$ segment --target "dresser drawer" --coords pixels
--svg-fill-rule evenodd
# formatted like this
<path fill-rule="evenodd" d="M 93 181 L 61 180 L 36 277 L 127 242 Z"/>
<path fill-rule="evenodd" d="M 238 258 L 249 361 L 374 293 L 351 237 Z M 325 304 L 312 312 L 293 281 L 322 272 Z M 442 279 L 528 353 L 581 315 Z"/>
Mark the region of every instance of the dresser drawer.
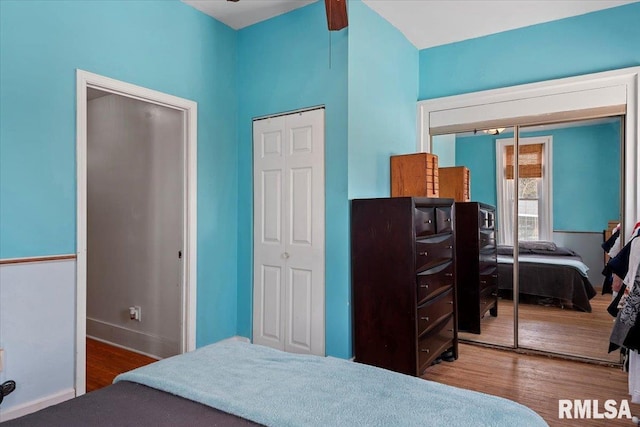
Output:
<path fill-rule="evenodd" d="M 444 319 L 453 313 L 454 296 L 452 286 L 449 290 L 434 298 L 418 308 L 418 337 L 428 331 Z"/>
<path fill-rule="evenodd" d="M 451 261 L 422 272 L 417 277 L 417 303 L 421 304 L 426 300 L 442 292 L 445 288 L 453 286 L 454 280 L 453 262 Z"/>
<path fill-rule="evenodd" d="M 495 289 L 497 286 L 497 276 L 494 272 L 490 274 L 480 274 L 479 279 L 479 289 L 481 293 L 484 289 L 485 289 L 490 287 Z"/>
<path fill-rule="evenodd" d="M 483 269 L 490 265 L 495 265 L 497 262 L 497 254 L 495 248 L 489 248 L 480 251 L 479 256 L 480 269 Z"/>
<path fill-rule="evenodd" d="M 449 260 L 453 259 L 453 234 L 448 234 L 446 235 L 441 235 L 428 239 L 423 239 L 416 241 L 416 256 L 415 260 L 416 270 L 419 272 L 432 267 L 443 263 Z"/>
<path fill-rule="evenodd" d="M 439 324 L 427 334 L 420 338 L 418 342 L 419 373 L 422 374 L 426 368 L 430 366 L 431 362 L 443 353 L 444 351 L 453 346 L 454 334 L 454 317 L 452 315 Z"/>
<path fill-rule="evenodd" d="M 480 249 L 489 249 L 487 248 L 496 249 L 495 231 L 491 230 L 480 230 L 479 235 L 479 245 Z"/>
<path fill-rule="evenodd" d="M 479 265 L 479 272 L 480 276 L 492 276 L 496 282 L 497 283 L 498 274 L 497 273 L 497 264 L 495 263 L 483 263 Z"/>
<path fill-rule="evenodd" d="M 481 317 L 488 309 L 492 307 L 493 303 L 497 300 L 497 289 L 494 287 L 487 287 L 480 292 L 479 302 L 480 312 Z"/>
<path fill-rule="evenodd" d="M 414 227 L 417 239 L 418 238 L 434 234 L 436 233 L 436 229 L 435 210 L 433 207 L 416 207 L 414 213 Z"/>
<path fill-rule="evenodd" d="M 485 209 L 481 208 L 479 210 L 479 229 L 486 229 L 491 230 L 495 229 L 495 212 Z"/>
<path fill-rule="evenodd" d="M 435 209 L 436 213 L 436 233 L 446 233 L 451 232 L 453 228 L 452 221 L 452 207 L 438 207 Z"/>

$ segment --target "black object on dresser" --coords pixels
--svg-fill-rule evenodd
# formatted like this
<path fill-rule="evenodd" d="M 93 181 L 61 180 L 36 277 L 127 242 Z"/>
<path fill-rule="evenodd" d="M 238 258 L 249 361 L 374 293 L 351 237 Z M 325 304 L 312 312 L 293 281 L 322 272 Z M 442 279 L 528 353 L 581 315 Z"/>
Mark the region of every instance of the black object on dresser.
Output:
<path fill-rule="evenodd" d="M 481 320 L 488 310 L 495 318 L 498 314 L 497 252 L 495 229 L 495 207 L 487 204 L 476 202 L 455 202 L 456 218 L 456 248 L 458 300 L 458 330 L 481 334 Z"/>
<path fill-rule="evenodd" d="M 351 202 L 351 245 L 354 341 L 355 361 L 411 375 L 421 376 L 428 367 L 446 351 L 449 359 L 458 357 L 456 309 L 455 249 L 453 199 L 398 197 L 374 199 L 356 199 Z"/>

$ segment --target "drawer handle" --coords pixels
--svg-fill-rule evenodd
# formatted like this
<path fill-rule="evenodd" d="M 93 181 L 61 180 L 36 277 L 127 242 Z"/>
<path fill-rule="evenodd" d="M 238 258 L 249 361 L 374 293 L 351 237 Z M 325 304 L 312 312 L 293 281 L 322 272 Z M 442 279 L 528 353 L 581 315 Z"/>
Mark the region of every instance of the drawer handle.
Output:
<path fill-rule="evenodd" d="M 445 273 L 445 276 L 450 277 L 454 276 L 453 275 L 453 273 Z"/>
<path fill-rule="evenodd" d="M 497 278 L 499 276 L 497 274 L 493 274 L 491 275 L 493 278 Z"/>
<path fill-rule="evenodd" d="M 498 296 L 498 294 L 494 292 L 490 294 L 492 295 L 490 296 L 494 296 L 494 297 Z"/>
<path fill-rule="evenodd" d="M 429 321 L 429 317 L 421 317 L 421 320 L 427 321 L 428 322 Z"/>
<path fill-rule="evenodd" d="M 430 219 L 428 219 L 424 221 L 424 223 L 431 224 L 432 222 L 432 220 Z"/>
<path fill-rule="evenodd" d="M 447 222 L 451 222 L 451 218 L 446 218 L 445 221 Z"/>
<path fill-rule="evenodd" d="M 430 349 L 421 349 L 421 352 L 430 353 Z"/>
<path fill-rule="evenodd" d="M 425 285 L 420 285 L 421 288 L 428 289 L 429 287 L 429 285 L 427 284 L 423 284 Z"/>
<path fill-rule="evenodd" d="M 453 301 L 447 301 L 449 302 L 447 303 L 452 305 L 453 303 Z"/>
<path fill-rule="evenodd" d="M 423 252 L 419 252 L 419 255 L 423 256 L 427 256 L 428 254 L 428 252 L 426 251 L 421 251 Z"/>
<path fill-rule="evenodd" d="M 481 285 L 482 284 L 486 284 L 488 282 L 485 280 L 480 280 Z"/>
<path fill-rule="evenodd" d="M 451 245 L 447 246 L 447 249 L 452 249 L 453 247 L 454 246 Z"/>
<path fill-rule="evenodd" d="M 455 330 L 452 329 L 448 329 L 448 332 L 452 332 Z"/>

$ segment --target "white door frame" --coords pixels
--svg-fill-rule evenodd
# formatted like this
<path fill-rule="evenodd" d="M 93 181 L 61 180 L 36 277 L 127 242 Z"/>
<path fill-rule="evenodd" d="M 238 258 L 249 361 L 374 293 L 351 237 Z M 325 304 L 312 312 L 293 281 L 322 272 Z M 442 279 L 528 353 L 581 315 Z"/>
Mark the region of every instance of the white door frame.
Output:
<path fill-rule="evenodd" d="M 461 125 L 470 125 L 469 129 L 474 129 L 474 124 L 489 124 L 491 128 L 500 123 L 519 124 L 516 120 L 504 120 L 525 117 L 539 117 L 541 122 L 545 122 L 545 116 L 578 110 L 597 112 L 622 105 L 626 110 L 623 149 L 624 176 L 622 182 L 623 208 L 625 239 L 640 215 L 640 148 L 638 144 L 640 137 L 640 83 L 640 66 L 584 75 L 459 95 L 421 101 L 417 105 L 417 151 L 429 152 L 431 148 L 431 136 L 443 130 Z"/>
<path fill-rule="evenodd" d="M 76 133 L 77 203 L 77 234 L 76 249 L 77 253 L 76 272 L 76 314 L 75 389 L 76 397 L 86 392 L 86 314 L 87 292 L 87 87 L 166 107 L 183 112 L 185 120 L 184 200 L 183 215 L 184 220 L 183 239 L 183 262 L 182 277 L 183 281 L 182 302 L 182 325 L 180 349 L 181 353 L 195 349 L 197 256 L 197 103 L 192 101 L 98 75 L 78 69 L 76 77 L 77 99 Z"/>

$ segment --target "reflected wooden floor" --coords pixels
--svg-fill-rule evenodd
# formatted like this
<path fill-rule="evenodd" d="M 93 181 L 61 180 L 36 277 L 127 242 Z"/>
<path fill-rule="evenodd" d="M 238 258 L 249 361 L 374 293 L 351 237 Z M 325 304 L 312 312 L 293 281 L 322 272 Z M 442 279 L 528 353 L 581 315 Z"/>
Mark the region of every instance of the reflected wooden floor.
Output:
<path fill-rule="evenodd" d="M 110 385 L 115 377 L 120 374 L 136 368 L 156 361 L 156 359 L 134 352 L 130 351 L 88 338 L 87 337 L 86 354 L 86 391 L 90 392 Z"/>
<path fill-rule="evenodd" d="M 558 419 L 558 399 L 597 399 L 602 402 L 608 399 L 615 399 L 619 408 L 621 400 L 627 399 L 630 404 L 632 415 L 640 415 L 640 405 L 631 404 L 627 391 L 627 374 L 618 368 L 560 359 L 545 356 L 519 354 L 512 351 L 487 348 L 470 344 L 461 344 L 459 350 L 459 359 L 451 363 L 443 362 L 428 368 L 423 378 L 446 384 L 508 398 L 527 406 L 541 415 L 550 426 L 575 426 L 586 427 L 633 426 L 631 420 L 588 419 L 576 420 Z M 604 412 L 601 402 L 599 411 Z"/>
<path fill-rule="evenodd" d="M 606 309 L 612 299 L 610 294 L 604 295 L 598 294 L 591 300 L 592 312 L 588 313 L 570 309 L 532 304 L 519 304 L 519 347 L 594 359 L 615 363 L 620 363 L 619 351 L 608 353 L 609 338 L 614 318 L 607 313 Z M 513 304 L 511 300 L 499 299 L 498 317 L 492 317 L 487 314 L 481 323 L 481 334 L 462 333 L 458 336 L 462 339 L 505 346 L 513 346 Z"/>

